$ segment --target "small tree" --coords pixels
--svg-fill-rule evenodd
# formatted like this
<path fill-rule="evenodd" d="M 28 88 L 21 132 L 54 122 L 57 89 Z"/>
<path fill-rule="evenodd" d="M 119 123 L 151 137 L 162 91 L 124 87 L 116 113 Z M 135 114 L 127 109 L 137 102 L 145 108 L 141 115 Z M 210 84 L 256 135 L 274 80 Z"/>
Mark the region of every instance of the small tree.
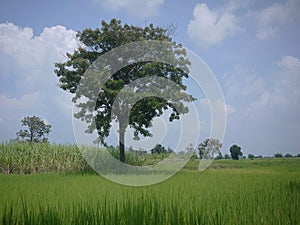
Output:
<path fill-rule="evenodd" d="M 224 159 L 231 159 L 230 155 L 226 153 L 224 156 Z"/>
<path fill-rule="evenodd" d="M 243 154 L 241 150 L 241 147 L 237 145 L 233 145 L 230 147 L 230 151 L 232 159 L 237 160 L 238 160 L 240 156 L 241 158 Z"/>
<path fill-rule="evenodd" d="M 282 153 L 277 153 L 273 155 L 275 156 L 273 157 L 278 158 L 282 158 L 283 157 Z"/>
<path fill-rule="evenodd" d="M 294 156 L 292 155 L 289 153 L 288 153 L 284 156 L 287 158 L 292 158 Z"/>
<path fill-rule="evenodd" d="M 214 156 L 214 154 L 219 154 L 220 152 L 220 148 L 222 147 L 222 143 L 217 139 L 216 139 L 210 138 L 212 139 L 206 139 L 203 143 L 199 144 L 198 148 L 199 154 L 200 159 L 206 158 L 213 158 Z"/>
<path fill-rule="evenodd" d="M 219 155 L 214 158 L 217 160 L 223 159 L 222 153 L 220 152 L 219 151 Z"/>
<path fill-rule="evenodd" d="M 254 160 L 253 159 L 256 157 L 252 154 L 248 154 L 248 159 Z"/>
<path fill-rule="evenodd" d="M 161 154 L 166 154 L 167 152 L 167 151 L 164 146 L 160 145 L 162 144 L 158 144 L 152 149 L 151 150 L 151 154 L 156 154 L 154 153 Z"/>
<path fill-rule="evenodd" d="M 28 117 L 25 117 L 21 120 L 22 124 L 22 126 L 26 126 L 29 128 L 27 129 L 18 131 L 16 134 L 18 139 L 20 137 L 22 140 L 25 139 L 30 142 L 48 142 L 48 138 L 45 137 L 45 135 L 48 135 L 51 131 L 51 125 L 45 124 L 45 122 L 40 118 L 35 116 L 29 117 L 31 116 L 26 116 Z"/>
<path fill-rule="evenodd" d="M 198 157 L 193 144 L 192 143 L 188 145 L 185 150 L 186 150 L 186 153 L 192 154 L 191 157 L 192 160 L 197 159 L 198 159 Z"/>

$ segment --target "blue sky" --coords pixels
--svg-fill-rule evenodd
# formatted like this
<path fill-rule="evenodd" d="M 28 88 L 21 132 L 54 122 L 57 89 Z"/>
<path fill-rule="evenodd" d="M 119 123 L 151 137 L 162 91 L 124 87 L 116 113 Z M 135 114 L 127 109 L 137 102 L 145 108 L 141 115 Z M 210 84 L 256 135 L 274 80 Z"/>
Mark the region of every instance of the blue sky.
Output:
<path fill-rule="evenodd" d="M 229 152 L 229 147 L 233 144 L 241 145 L 244 154 L 252 154 L 272 155 L 277 152 L 300 154 L 300 88 L 300 31 L 299 27 L 300 15 L 300 2 L 295 0 L 279 1 L 207 1 L 151 0 L 147 1 L 133 0 L 96 0 L 36 1 L 0 0 L 0 137 L 1 141 L 15 138 L 15 133 L 21 128 L 20 119 L 30 114 L 40 116 L 53 125 L 53 131 L 50 136 L 50 141 L 58 143 L 75 143 L 72 125 L 72 106 L 70 102 L 71 96 L 58 88 L 58 80 L 54 73 L 54 63 L 65 61 L 64 52 L 72 52 L 79 44 L 75 37 L 76 32 L 88 28 L 100 27 L 100 21 L 118 18 L 125 23 L 143 26 L 150 23 L 165 26 L 172 23 L 176 25 L 174 40 L 181 43 L 201 57 L 215 74 L 223 92 L 227 109 L 227 127 L 223 143 L 222 153 Z M 209 117 L 200 115 L 203 125 L 203 139 L 207 132 L 205 124 L 209 123 Z M 199 98 L 198 106 L 205 108 L 204 100 Z M 173 145 L 171 139 L 166 138 L 165 145 Z"/>

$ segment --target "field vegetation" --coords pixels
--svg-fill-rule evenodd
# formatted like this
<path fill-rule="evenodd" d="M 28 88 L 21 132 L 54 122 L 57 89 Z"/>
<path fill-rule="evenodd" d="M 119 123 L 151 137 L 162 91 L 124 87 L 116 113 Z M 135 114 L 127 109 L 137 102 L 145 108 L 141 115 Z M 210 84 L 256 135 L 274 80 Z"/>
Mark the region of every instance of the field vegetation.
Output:
<path fill-rule="evenodd" d="M 86 171 L 91 169 L 84 159 L 79 149 L 76 145 L 58 145 L 46 143 L 24 142 L 14 141 L 7 144 L 4 143 L 0 144 L 0 173 L 8 174 L 13 173 L 24 174 L 46 172 L 67 172 Z M 147 165 L 152 165 L 160 161 L 169 155 L 169 153 L 161 154 L 154 153 L 154 154 L 140 153 L 139 151 L 134 150 L 130 151 L 125 151 L 126 159 L 126 163 L 129 164 L 138 166 Z M 117 159 L 119 159 L 119 147 L 111 147 L 105 148 L 111 155 Z M 87 151 L 91 150 L 93 154 L 93 149 L 87 147 Z"/>
<path fill-rule="evenodd" d="M 293 225 L 300 224 L 300 158 L 285 158 L 226 160 L 215 160 L 207 170 L 201 172 L 197 171 L 199 160 L 193 160 L 188 163 L 183 170 L 164 182 L 154 185 L 142 187 L 123 186 L 109 181 L 88 169 L 75 146 L 53 146 L 49 147 L 45 144 L 36 144 L 32 150 L 32 161 L 24 164 L 28 158 L 23 159 L 22 168 L 16 163 L 11 172 L 24 173 L 28 169 L 36 172 L 24 175 L 18 174 L 8 174 L 4 171 L 0 176 L 0 224 L 51 224 L 55 225 L 64 224 L 173 224 L 259 224 L 288 224 Z M 1 145 L 1 165 L 3 169 L 3 155 L 8 154 L 7 145 Z M 30 146 L 17 144 L 17 152 L 24 152 Z M 43 147 L 47 150 L 49 156 L 43 156 L 41 152 Z M 51 154 L 57 157 L 57 161 L 47 159 Z M 12 158 L 12 165 L 17 158 Z M 47 161 L 44 166 L 43 161 Z"/>

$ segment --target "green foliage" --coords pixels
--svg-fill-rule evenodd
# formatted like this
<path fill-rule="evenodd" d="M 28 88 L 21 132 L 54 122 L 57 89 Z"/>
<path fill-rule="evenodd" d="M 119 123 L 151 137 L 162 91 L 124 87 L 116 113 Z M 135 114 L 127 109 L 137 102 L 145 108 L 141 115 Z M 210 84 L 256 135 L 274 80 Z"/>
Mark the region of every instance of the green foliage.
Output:
<path fill-rule="evenodd" d="M 151 154 L 166 154 L 167 152 L 167 151 L 164 146 L 160 145 L 162 144 L 158 144 L 152 149 L 151 150 Z"/>
<path fill-rule="evenodd" d="M 146 166 L 153 165 L 159 162 L 168 156 L 167 152 L 163 153 L 164 154 L 155 153 L 151 151 L 151 154 L 147 153 L 147 151 L 143 150 L 135 150 L 132 148 L 131 148 L 127 151 L 125 151 L 125 163 L 136 166 Z M 120 148 L 118 147 L 115 148 L 111 146 L 107 149 L 110 154 L 117 159 L 120 159 Z"/>
<path fill-rule="evenodd" d="M 241 158 L 243 154 L 241 150 L 241 147 L 237 145 L 233 145 L 230 147 L 230 151 L 232 159 L 237 160 L 238 160 L 240 156 Z"/>
<path fill-rule="evenodd" d="M 214 162 L 212 166 L 221 165 L 228 165 L 227 169 L 213 168 L 201 173 L 196 171 L 182 171 L 166 181 L 155 185 L 143 187 L 136 187 L 122 186 L 111 182 L 95 174 L 34 174 L 29 176 L 11 175 L 0 175 L 0 223 L 4 225 L 9 224 L 54 225 L 69 224 L 128 224 L 132 225 L 149 224 L 179 225 L 186 224 L 204 225 L 211 224 L 236 224 L 240 225 L 257 224 L 261 225 L 278 224 L 300 224 L 300 174 L 299 159 L 281 159 L 230 160 L 219 160 Z"/>
<path fill-rule="evenodd" d="M 274 157 L 277 158 L 282 158 L 283 156 L 283 154 L 281 153 L 278 153 L 274 154 Z"/>
<path fill-rule="evenodd" d="M 225 152 L 224 159 L 231 159 L 230 155 L 226 153 Z"/>
<path fill-rule="evenodd" d="M 30 142 L 48 142 L 48 139 L 44 136 L 47 135 L 51 132 L 51 125 L 45 124 L 45 123 L 41 118 L 34 116 L 31 117 L 29 116 L 26 117 L 25 117 L 20 121 L 22 122 L 22 126 L 27 126 L 28 128 L 29 129 L 21 130 L 15 134 L 23 140 L 23 139 L 27 140 Z"/>
<path fill-rule="evenodd" d="M 217 139 L 210 138 L 212 139 L 206 139 L 203 143 L 199 144 L 198 148 L 200 159 L 210 158 L 213 159 L 215 155 L 220 153 L 220 148 L 222 147 L 222 143 Z"/>
<path fill-rule="evenodd" d="M 183 83 L 182 79 L 188 76 L 188 66 L 190 63 L 186 58 L 186 53 L 180 44 L 173 42 L 168 30 L 160 27 L 154 27 L 152 23 L 149 26 L 141 27 L 125 24 L 123 26 L 120 20 L 112 19 L 109 24 L 102 20 L 102 27 L 94 30 L 88 29 L 78 32 L 77 36 L 84 46 L 79 48 L 72 54 L 67 54 L 68 60 L 63 63 L 55 63 L 55 72 L 59 79 L 61 88 L 72 93 L 77 93 L 72 101 L 77 102 L 80 110 L 75 116 L 85 121 L 88 125 L 87 132 L 92 132 L 97 129 L 98 135 L 98 140 L 105 145 L 105 138 L 109 136 L 112 119 L 119 123 L 119 132 L 120 160 L 125 163 L 124 140 L 124 134 L 127 127 L 129 126 L 134 129 L 134 138 L 139 140 L 140 136 L 151 136 L 149 129 L 152 125 L 152 121 L 154 117 L 161 116 L 165 110 L 170 109 L 173 111 L 170 115 L 169 120 L 179 119 L 180 114 L 188 113 L 188 109 L 184 103 L 190 102 L 195 100 L 192 96 L 185 93 L 186 87 Z M 89 103 L 79 103 L 77 101 L 83 93 L 79 91 L 78 86 L 84 74 L 92 63 L 100 56 L 115 48 L 131 42 L 152 40 L 165 41 L 169 45 L 168 49 L 161 49 L 161 51 L 166 51 L 176 67 L 165 63 L 159 62 L 148 61 L 136 63 L 131 63 L 132 59 L 128 58 L 117 59 L 123 62 L 126 61 L 127 66 L 117 71 L 113 71 L 116 65 L 104 65 L 105 69 L 101 70 L 100 73 L 112 73 L 112 75 L 101 90 L 97 89 L 97 94 L 83 86 L 83 90 L 88 92 Z M 155 97 L 161 95 L 149 96 L 140 100 L 130 108 L 126 98 L 115 100 L 121 90 L 124 90 L 135 80 L 153 75 L 168 79 L 174 82 L 178 85 L 178 90 L 176 90 L 176 101 L 170 102 L 166 99 Z M 97 85 L 101 80 L 95 80 L 95 77 L 86 76 L 84 80 L 88 86 L 93 85 Z M 173 93 L 173 90 L 168 90 L 164 87 L 158 88 L 160 92 Z M 138 94 L 141 88 L 138 83 L 132 88 Z M 128 49 L 126 53 L 128 56 L 133 49 Z M 96 106 L 90 104 L 96 99 Z M 148 50 L 145 55 L 152 53 Z M 128 94 L 131 99 L 133 94 Z"/>
<path fill-rule="evenodd" d="M 191 160 L 194 160 L 199 159 L 198 155 L 194 152 L 191 157 Z"/>
<path fill-rule="evenodd" d="M 292 171 L 300 173 L 299 159 L 295 158 L 254 158 L 253 160 L 249 159 L 233 160 L 221 159 L 223 160 L 214 160 L 207 170 L 214 170 L 235 169 L 241 172 L 251 171 L 255 171 L 259 172 L 264 171 L 270 173 L 274 173 L 283 172 L 288 173 Z M 183 167 L 187 170 L 198 170 L 199 166 L 199 160 L 191 160 Z"/>
<path fill-rule="evenodd" d="M 288 158 L 292 158 L 294 156 L 288 153 L 284 155 L 286 156 L 284 157 Z"/>
<path fill-rule="evenodd" d="M 253 159 L 256 157 L 252 154 L 248 154 L 248 159 L 254 160 Z"/>
<path fill-rule="evenodd" d="M 219 152 L 219 154 L 214 158 L 217 160 L 223 159 L 224 158 L 221 152 Z"/>
<path fill-rule="evenodd" d="M 82 156 L 79 150 L 76 146 L 72 145 L 51 145 L 47 143 L 37 143 L 17 142 L 13 142 L 8 144 L 0 143 L 0 173 L 4 173 L 8 174 L 13 173 L 18 173 L 22 174 L 48 172 L 64 172 L 79 171 L 88 169 L 88 166 Z"/>
<path fill-rule="evenodd" d="M 45 143 L 32 143 L 15 141 L 7 144 L 4 143 L 0 144 L 0 173 L 8 174 L 15 173 L 22 174 L 52 172 L 71 172 L 88 171 L 91 169 L 86 162 L 77 146 L 73 145 L 60 145 Z M 156 154 L 149 154 L 145 151 L 141 150 L 137 151 L 132 149 L 131 151 L 125 151 L 126 163 L 135 166 L 143 166 L 154 165 L 170 155 L 172 153 Z M 111 155 L 117 159 L 120 157 L 120 148 L 111 146 L 106 149 Z"/>

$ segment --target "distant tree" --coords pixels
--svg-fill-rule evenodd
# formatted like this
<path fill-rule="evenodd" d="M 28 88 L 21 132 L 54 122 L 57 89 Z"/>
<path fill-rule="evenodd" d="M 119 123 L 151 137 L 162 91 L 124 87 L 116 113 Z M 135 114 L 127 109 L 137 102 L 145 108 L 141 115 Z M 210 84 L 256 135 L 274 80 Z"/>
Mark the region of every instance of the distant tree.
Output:
<path fill-rule="evenodd" d="M 51 125 L 45 124 L 45 122 L 40 118 L 35 116 L 29 117 L 31 116 L 26 116 L 28 117 L 25 117 L 21 120 L 22 126 L 27 126 L 27 129 L 21 130 L 16 133 L 17 137 L 18 138 L 24 139 L 30 142 L 48 142 L 48 138 L 46 138 L 46 134 L 47 136 L 51 131 Z"/>
<path fill-rule="evenodd" d="M 230 155 L 226 153 L 224 156 L 224 159 L 231 159 Z"/>
<path fill-rule="evenodd" d="M 185 148 L 186 152 L 191 153 L 189 152 L 194 152 L 195 150 L 193 144 L 189 144 L 186 148 L 186 150 Z"/>
<path fill-rule="evenodd" d="M 164 146 L 160 145 L 162 144 L 158 144 L 152 149 L 151 150 L 151 154 L 156 154 L 154 153 L 161 154 L 166 154 L 167 152 L 167 151 Z"/>
<path fill-rule="evenodd" d="M 223 159 L 222 153 L 220 152 L 219 151 L 219 155 L 214 158 L 217 160 Z"/>
<path fill-rule="evenodd" d="M 200 159 L 207 158 L 214 158 L 214 155 L 220 153 L 220 148 L 222 147 L 222 143 L 217 139 L 216 139 L 210 138 L 212 139 L 207 139 L 198 146 L 199 155 Z"/>
<path fill-rule="evenodd" d="M 240 156 L 241 158 L 243 154 L 241 150 L 241 147 L 237 145 L 233 145 L 230 147 L 230 151 L 232 159 L 237 160 L 238 160 Z"/>
<path fill-rule="evenodd" d="M 278 158 L 282 158 L 283 157 L 282 153 L 277 153 L 273 155 L 275 156 L 273 157 Z"/>
<path fill-rule="evenodd" d="M 298 154 L 294 157 L 300 157 L 300 154 Z"/>
<path fill-rule="evenodd" d="M 167 151 L 169 154 L 174 153 L 174 152 L 170 146 L 167 148 Z"/>
<path fill-rule="evenodd" d="M 253 159 L 256 157 L 252 154 L 248 154 L 248 159 L 254 160 Z"/>
<path fill-rule="evenodd" d="M 294 156 L 288 153 L 284 156 L 287 158 L 292 158 Z"/>
<path fill-rule="evenodd" d="M 257 156 L 257 158 L 264 158 L 262 157 L 264 156 L 261 155 Z"/>
<path fill-rule="evenodd" d="M 194 151 L 197 149 L 195 149 L 193 144 L 192 143 L 188 145 L 185 150 L 187 151 L 185 153 L 191 154 L 192 152 L 191 159 L 198 159 L 198 156 L 196 152 Z"/>

